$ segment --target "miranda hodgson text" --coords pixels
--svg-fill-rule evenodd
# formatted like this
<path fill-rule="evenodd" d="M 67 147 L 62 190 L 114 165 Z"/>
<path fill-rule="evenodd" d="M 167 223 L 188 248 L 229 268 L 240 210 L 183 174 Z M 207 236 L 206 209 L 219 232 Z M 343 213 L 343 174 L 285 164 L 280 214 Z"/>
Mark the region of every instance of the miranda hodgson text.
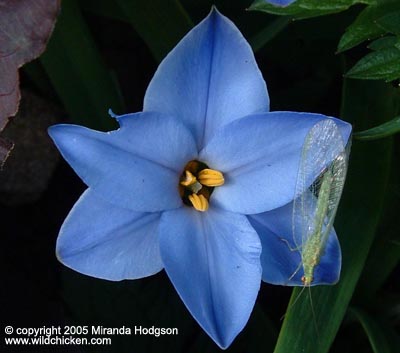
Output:
<path fill-rule="evenodd" d="M 178 335 L 178 328 L 169 328 L 150 326 L 152 327 L 144 327 L 135 325 L 133 329 L 133 334 L 136 335 L 152 335 L 158 337 L 162 335 Z M 114 328 L 99 326 L 92 326 L 92 335 L 132 335 L 132 329 L 129 327 L 123 326 L 119 328 Z"/>

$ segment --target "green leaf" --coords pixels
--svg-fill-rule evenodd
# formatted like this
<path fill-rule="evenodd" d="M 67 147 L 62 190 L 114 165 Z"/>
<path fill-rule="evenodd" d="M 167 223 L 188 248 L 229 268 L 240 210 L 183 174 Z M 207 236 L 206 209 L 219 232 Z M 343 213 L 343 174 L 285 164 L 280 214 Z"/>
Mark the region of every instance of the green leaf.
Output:
<path fill-rule="evenodd" d="M 345 76 L 350 78 L 367 79 L 383 79 L 387 81 L 391 81 L 400 77 L 400 50 L 396 48 L 391 48 L 373 52 L 368 54 L 358 62 L 355 65 L 352 69 L 347 72 Z"/>
<path fill-rule="evenodd" d="M 254 10 L 261 11 L 273 14 L 280 15 L 292 16 L 298 19 L 302 19 L 320 16 L 345 11 L 351 6 L 358 3 L 373 3 L 376 1 L 360 0 L 332 0 L 328 1 L 314 0 L 299 0 L 286 7 L 275 6 L 268 3 L 264 0 L 255 0 L 249 9 Z"/>
<path fill-rule="evenodd" d="M 131 24 L 133 28 L 145 42 L 157 61 L 161 61 L 165 56 L 193 26 L 193 23 L 189 16 L 178 0 L 154 0 L 150 1 L 142 0 L 137 0 L 133 1 L 127 0 L 85 0 L 80 3 L 83 9 L 97 15 L 111 18 Z"/>
<path fill-rule="evenodd" d="M 95 15 L 110 18 L 124 22 L 128 22 L 128 18 L 124 13 L 119 6 L 116 6 L 115 2 L 111 0 L 80 0 L 80 6 L 82 10 L 95 14 Z"/>
<path fill-rule="evenodd" d="M 284 29 L 286 28 L 288 24 L 292 21 L 291 17 L 286 16 L 278 18 L 268 25 L 258 33 L 251 38 L 250 38 L 249 42 L 254 52 L 256 52 L 264 46 Z"/>
<path fill-rule="evenodd" d="M 360 289 L 357 291 L 363 302 L 368 302 L 382 286 L 391 274 L 398 264 L 400 260 L 400 240 L 398 236 L 400 233 L 398 222 L 398 215 L 396 215 L 395 222 L 392 223 L 393 227 L 382 234 L 376 239 L 376 243 L 374 243 L 373 250 L 368 259 L 365 269 L 365 273 L 360 284 Z M 399 209 L 400 205 L 396 204 L 396 211 Z"/>
<path fill-rule="evenodd" d="M 25 65 L 22 70 L 26 75 L 33 83 L 39 91 L 41 95 L 49 97 L 55 98 L 54 90 L 44 69 L 39 60 L 34 60 Z"/>
<path fill-rule="evenodd" d="M 393 135 L 400 132 L 400 116 L 395 118 L 378 126 L 364 131 L 358 132 L 353 135 L 355 139 L 362 140 L 374 140 L 382 138 Z"/>
<path fill-rule="evenodd" d="M 377 39 L 369 44 L 368 47 L 370 49 L 375 51 L 387 49 L 394 47 L 399 41 L 399 39 L 397 37 L 393 36 L 386 36 L 388 37 L 384 37 Z"/>
<path fill-rule="evenodd" d="M 392 146 L 390 141 L 371 142 L 370 144 L 364 144 L 354 141 L 350 157 L 350 166 L 343 196 L 335 224 L 335 228 L 340 240 L 343 257 L 341 280 L 334 286 L 323 286 L 311 288 L 313 311 L 311 307 L 309 297 L 303 293 L 295 304 L 294 302 L 301 292 L 301 288 L 296 288 L 293 293 L 274 353 L 298 353 L 302 352 L 313 353 L 324 353 L 328 352 L 341 323 L 361 272 L 374 237 L 382 209 L 384 191 L 386 187 L 388 178 Z M 375 118 L 374 123 L 378 123 L 387 119 L 395 114 L 395 89 L 381 82 L 366 82 L 346 80 L 343 92 L 342 112 L 340 117 L 362 128 L 365 124 L 366 119 L 371 117 Z"/>
<path fill-rule="evenodd" d="M 63 1 L 62 11 L 46 51 L 41 57 L 40 60 L 56 91 L 70 116 L 76 122 L 94 128 L 108 130 L 116 126 L 115 121 L 108 116 L 108 109 L 113 109 L 116 113 L 123 112 L 123 104 L 117 87 L 103 61 L 91 35 L 88 27 L 83 18 L 76 0 Z"/>
<path fill-rule="evenodd" d="M 369 340 L 372 349 L 374 353 L 390 353 L 394 352 L 391 345 L 388 341 L 388 338 L 386 337 L 386 333 L 382 328 L 379 322 L 378 322 L 372 317 L 367 313 L 360 308 L 350 307 L 349 311 L 359 322 L 363 328 Z"/>
<path fill-rule="evenodd" d="M 356 46 L 361 43 L 367 40 L 371 40 L 385 34 L 386 32 L 382 27 L 378 26 L 377 21 L 378 19 L 395 10 L 400 10 L 400 3 L 396 1 L 377 3 L 380 5 L 371 5 L 364 9 L 353 23 L 347 28 L 338 45 L 338 52 L 342 52 Z"/>
<path fill-rule="evenodd" d="M 386 31 L 397 35 L 400 35 L 400 11 L 396 11 L 388 14 L 376 20 L 377 25 Z"/>
<path fill-rule="evenodd" d="M 178 0 L 138 0 L 134 1 L 128 0 L 114 0 L 128 19 L 130 23 L 146 43 L 156 60 L 161 61 L 165 56 L 194 25 Z"/>
<path fill-rule="evenodd" d="M 397 265 L 400 259 L 400 222 L 398 222 L 398 211 L 400 207 L 400 165 L 397 163 L 393 163 L 388 187 L 386 193 L 385 211 L 379 226 L 378 232 L 370 252 L 362 275 L 359 281 L 355 295 L 355 299 L 358 305 L 368 306 L 373 301 L 378 291 L 388 278 Z"/>

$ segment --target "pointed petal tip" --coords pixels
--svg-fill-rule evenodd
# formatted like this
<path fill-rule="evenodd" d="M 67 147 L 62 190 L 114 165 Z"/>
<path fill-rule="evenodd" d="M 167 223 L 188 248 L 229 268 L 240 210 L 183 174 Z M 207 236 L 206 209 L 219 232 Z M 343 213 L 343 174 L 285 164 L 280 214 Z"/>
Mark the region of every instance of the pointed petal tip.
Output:
<path fill-rule="evenodd" d="M 59 262 L 65 266 L 75 271 L 91 277 L 114 281 L 143 278 L 154 274 L 162 270 L 163 266 L 159 251 L 158 238 L 158 228 L 160 217 L 160 213 L 149 213 L 135 212 L 112 205 L 99 196 L 91 189 L 87 189 L 77 201 L 61 227 L 56 244 L 56 256 Z"/>
<path fill-rule="evenodd" d="M 217 344 L 220 349 L 224 350 L 228 349 L 233 342 L 236 337 L 236 336 L 232 337 L 231 337 L 228 339 L 213 338 L 214 342 Z"/>
<path fill-rule="evenodd" d="M 57 143 L 63 136 L 64 135 L 68 133 L 74 125 L 68 124 L 59 124 L 51 126 L 47 129 L 48 134 L 55 143 L 57 144 Z"/>
<path fill-rule="evenodd" d="M 57 135 L 58 130 L 59 132 L 60 126 L 58 123 L 57 125 L 53 125 L 49 127 L 48 126 L 47 132 L 49 136 L 53 139 L 54 139 L 54 136 Z"/>
<path fill-rule="evenodd" d="M 265 112 L 269 110 L 269 100 L 267 86 L 258 67 L 252 50 L 249 44 L 232 21 L 220 13 L 217 8 L 212 6 L 209 15 L 190 31 L 164 59 L 157 70 L 147 89 L 144 100 L 144 111 L 160 111 L 174 116 L 185 122 L 195 137 L 198 149 L 202 148 L 218 129 L 234 120 L 259 112 Z"/>
<path fill-rule="evenodd" d="M 205 27 L 211 26 L 212 29 L 214 27 L 218 20 L 220 20 L 230 22 L 231 22 L 228 18 L 221 13 L 217 8 L 216 5 L 212 5 L 210 10 L 207 16 L 200 21 L 195 28 L 198 27 L 204 26 Z"/>
<path fill-rule="evenodd" d="M 52 126 L 48 128 L 48 133 L 58 148 L 64 147 L 73 142 L 76 143 L 78 138 L 81 133 L 85 130 L 96 132 L 96 130 L 92 130 L 82 126 L 70 124 L 58 124 Z"/>
<path fill-rule="evenodd" d="M 261 266 L 260 262 L 261 246 L 259 238 L 257 234 L 244 216 L 230 213 L 212 207 L 206 212 L 201 214 L 184 208 L 178 210 L 165 212 L 160 223 L 160 249 L 165 269 L 180 297 L 192 315 L 203 329 L 221 349 L 227 349 L 245 326 L 253 308 L 260 287 L 261 273 Z M 173 241 L 178 237 L 180 242 Z M 173 233 L 175 238 L 168 236 Z"/>
<path fill-rule="evenodd" d="M 111 108 L 109 108 L 108 110 L 108 114 L 111 115 L 109 116 L 115 119 L 118 119 L 118 115 L 113 112 Z"/>
<path fill-rule="evenodd" d="M 211 9 L 209 13 L 199 25 L 203 22 L 203 23 L 209 20 L 213 21 L 217 21 L 220 20 L 226 23 L 224 24 L 232 27 L 237 31 L 239 32 L 241 36 L 243 36 L 239 29 L 238 28 L 233 21 L 219 11 L 216 5 L 212 5 Z"/>
<path fill-rule="evenodd" d="M 206 17 L 213 16 L 220 17 L 226 19 L 228 18 L 225 16 L 220 12 L 215 4 L 214 3 L 211 7 L 211 9 L 208 16 Z"/>
<path fill-rule="evenodd" d="M 54 136 L 56 133 L 56 129 L 57 131 L 56 126 L 58 125 L 55 125 L 51 126 L 47 128 L 47 132 L 50 138 L 54 141 Z"/>
<path fill-rule="evenodd" d="M 141 112 L 134 113 L 130 113 L 119 115 L 113 112 L 111 108 L 108 109 L 108 114 L 109 116 L 117 121 L 119 125 L 119 127 L 122 127 L 124 125 L 124 121 L 128 118 L 135 116 L 140 116 Z"/>

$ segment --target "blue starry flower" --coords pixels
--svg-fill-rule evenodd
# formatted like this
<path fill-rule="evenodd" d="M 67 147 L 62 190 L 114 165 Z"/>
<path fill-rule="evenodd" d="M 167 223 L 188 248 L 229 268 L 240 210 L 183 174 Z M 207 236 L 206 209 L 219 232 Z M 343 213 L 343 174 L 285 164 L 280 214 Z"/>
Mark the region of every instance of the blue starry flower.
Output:
<path fill-rule="evenodd" d="M 259 291 L 261 279 L 274 283 L 286 284 L 299 260 L 296 254 L 290 252 L 282 238 L 291 236 L 291 209 L 303 142 L 310 128 L 322 119 L 334 119 L 347 142 L 351 126 L 342 121 L 317 114 L 289 112 L 269 112 L 269 99 L 266 86 L 249 45 L 232 22 L 213 9 L 208 17 L 186 35 L 161 63 L 146 92 L 143 112 L 116 117 L 120 126 L 118 130 L 104 133 L 73 125 L 55 125 L 49 132 L 63 156 L 88 187 L 73 208 L 62 226 L 57 243 L 57 257 L 65 265 L 83 274 L 113 281 L 142 278 L 165 270 L 185 305 L 203 329 L 222 348 L 228 347 L 247 322 Z M 329 273 L 330 266 L 336 271 L 338 244 L 335 236 L 320 262 L 327 264 L 319 278 L 322 282 L 338 275 Z"/>
<path fill-rule="evenodd" d="M 281 7 L 287 6 L 291 4 L 297 0 L 264 0 L 267 2 L 274 5 L 279 6 L 283 6 Z"/>

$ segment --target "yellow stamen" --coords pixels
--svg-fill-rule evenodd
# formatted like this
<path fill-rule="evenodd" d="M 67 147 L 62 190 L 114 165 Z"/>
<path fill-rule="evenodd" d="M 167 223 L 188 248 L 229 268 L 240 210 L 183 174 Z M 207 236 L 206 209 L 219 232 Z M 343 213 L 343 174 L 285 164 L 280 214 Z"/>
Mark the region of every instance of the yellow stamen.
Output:
<path fill-rule="evenodd" d="M 184 186 L 189 186 L 195 183 L 196 183 L 197 179 L 196 178 L 190 171 L 186 170 L 185 171 L 185 175 L 184 180 L 183 180 L 179 183 Z"/>
<path fill-rule="evenodd" d="M 199 182 L 204 185 L 209 187 L 213 187 L 220 186 L 224 184 L 224 177 L 222 173 L 218 171 L 210 169 L 204 169 L 199 172 L 198 177 Z"/>
<path fill-rule="evenodd" d="M 208 210 L 209 205 L 208 201 L 204 196 L 200 194 L 201 195 L 195 194 L 193 194 L 188 197 L 194 208 L 198 211 L 203 212 Z"/>

